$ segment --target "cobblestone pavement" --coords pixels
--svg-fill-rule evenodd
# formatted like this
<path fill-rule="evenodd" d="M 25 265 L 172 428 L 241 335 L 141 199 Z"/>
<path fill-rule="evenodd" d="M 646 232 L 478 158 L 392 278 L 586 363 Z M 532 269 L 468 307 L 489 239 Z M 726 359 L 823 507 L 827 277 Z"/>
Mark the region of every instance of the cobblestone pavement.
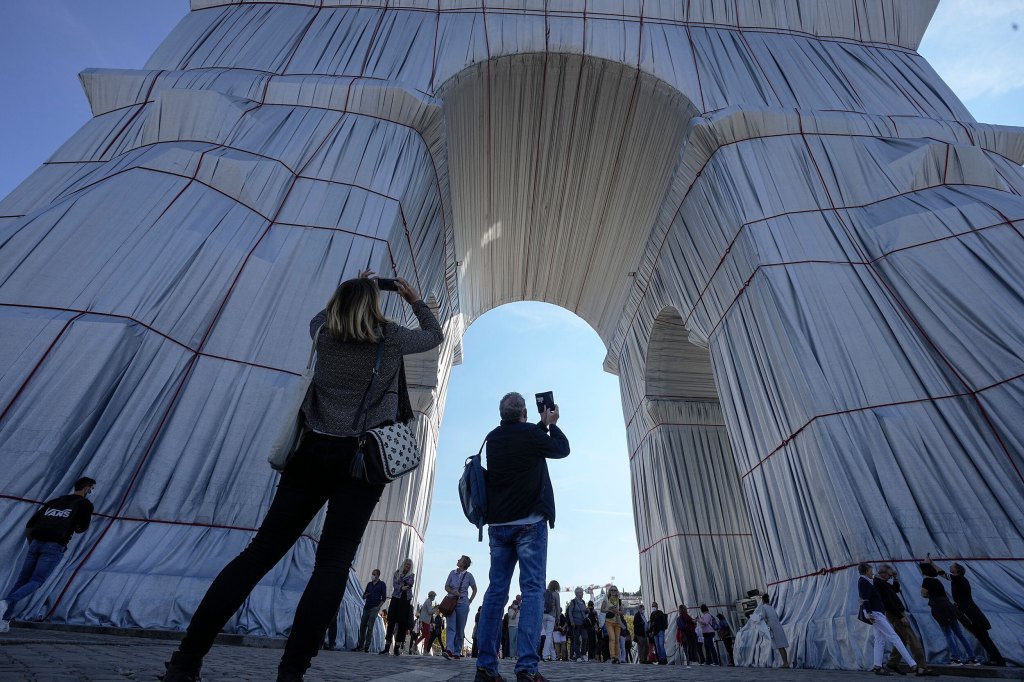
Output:
<path fill-rule="evenodd" d="M 74 633 L 14 628 L 9 634 L 0 635 L 0 682 L 96 682 L 153 681 L 177 643 L 171 640 Z M 876 678 L 866 673 L 835 671 L 654 666 L 545 663 L 540 671 L 553 682 L 642 682 L 666 680 L 694 680 L 718 682 L 851 682 Z M 307 682 L 471 682 L 476 672 L 472 660 L 448 661 L 438 657 L 394 656 L 328 651 L 321 651 L 306 677 Z M 203 678 L 209 682 L 246 681 L 273 681 L 281 650 L 217 644 L 206 659 Z M 507 679 L 514 680 L 512 665 L 505 663 L 500 670 Z"/>

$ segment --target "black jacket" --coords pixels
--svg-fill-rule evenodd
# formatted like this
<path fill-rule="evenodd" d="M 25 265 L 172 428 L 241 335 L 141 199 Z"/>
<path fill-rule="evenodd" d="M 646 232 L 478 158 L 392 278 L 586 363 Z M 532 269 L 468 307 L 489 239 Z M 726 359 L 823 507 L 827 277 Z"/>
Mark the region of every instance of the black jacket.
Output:
<path fill-rule="evenodd" d="M 643 614 L 638 612 L 633 616 L 634 632 L 635 637 L 647 637 L 647 627 L 646 620 Z"/>
<path fill-rule="evenodd" d="M 905 614 L 905 607 L 899 595 L 900 591 L 900 584 L 895 578 L 891 584 L 877 576 L 873 578 L 873 583 L 879 595 L 884 606 L 884 613 L 891 615 L 897 619 L 902 618 Z"/>
<path fill-rule="evenodd" d="M 656 609 L 651 612 L 650 617 L 648 631 L 651 637 L 667 630 L 668 626 L 668 620 L 667 615 L 659 609 Z"/>
<path fill-rule="evenodd" d="M 885 613 L 885 605 L 881 597 L 872 580 L 862 575 L 858 580 L 859 599 L 863 602 L 864 611 Z"/>
<path fill-rule="evenodd" d="M 50 500 L 34 513 L 26 525 L 27 530 L 31 539 L 44 542 L 56 542 L 66 547 L 74 534 L 85 532 L 89 527 L 94 507 L 88 499 L 81 495 L 71 494 Z"/>
<path fill-rule="evenodd" d="M 567 457 L 570 452 L 569 442 L 559 428 L 553 424 L 548 430 L 537 424 L 526 422 L 503 422 L 487 436 L 486 454 L 487 460 L 487 522 L 492 523 L 505 523 L 539 514 L 548 520 L 550 527 L 555 527 L 555 502 L 546 460 Z"/>

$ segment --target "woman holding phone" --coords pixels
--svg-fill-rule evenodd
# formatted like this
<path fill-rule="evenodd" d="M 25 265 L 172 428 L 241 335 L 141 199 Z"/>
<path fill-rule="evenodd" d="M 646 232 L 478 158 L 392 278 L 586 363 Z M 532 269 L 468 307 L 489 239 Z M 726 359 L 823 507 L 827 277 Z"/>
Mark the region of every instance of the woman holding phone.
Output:
<path fill-rule="evenodd" d="M 384 486 L 351 476 L 350 469 L 362 431 L 389 422 L 410 420 L 413 415 L 402 368 L 404 355 L 428 351 L 443 342 L 443 333 L 437 319 L 416 290 L 401 277 L 394 280 L 397 291 L 411 307 L 421 328 L 408 329 L 384 317 L 379 304 L 379 290 L 372 271 L 364 271 L 356 278 L 341 282 L 323 310 L 310 321 L 309 334 L 317 342 L 317 359 L 312 383 L 301 408 L 307 433 L 286 466 L 271 505 L 250 544 L 219 573 L 194 614 L 181 644 L 168 663 L 164 682 L 194 682 L 199 679 L 202 662 L 216 636 L 264 576 L 279 562 L 326 503 L 327 511 L 313 571 L 296 608 L 295 617 L 277 673 L 277 682 L 300 682 L 319 648 L 323 633 L 342 600 L 351 563 Z M 380 344 L 383 348 L 378 377 L 361 413 L 360 406 L 374 369 Z"/>

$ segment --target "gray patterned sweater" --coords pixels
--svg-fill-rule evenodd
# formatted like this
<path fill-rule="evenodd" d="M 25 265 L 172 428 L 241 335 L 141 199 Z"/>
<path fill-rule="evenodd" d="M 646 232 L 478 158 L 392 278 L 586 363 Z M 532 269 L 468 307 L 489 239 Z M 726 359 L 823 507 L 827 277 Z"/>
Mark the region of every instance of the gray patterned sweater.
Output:
<path fill-rule="evenodd" d="M 340 436 L 358 435 L 364 430 L 362 419 L 353 427 L 364 391 L 369 383 L 377 352 L 377 343 L 339 342 L 324 329 L 317 342 L 317 358 L 313 380 L 302 407 L 307 428 L 322 433 Z M 384 422 L 396 420 L 399 409 L 399 366 L 404 355 L 424 352 L 436 347 L 443 341 L 443 333 L 437 318 L 423 301 L 416 301 L 411 307 L 419 322 L 421 329 L 410 329 L 393 322 L 387 325 L 384 332 L 385 346 L 378 377 L 372 393 L 367 399 L 366 428 L 372 428 Z M 326 311 L 321 311 L 310 321 L 310 336 L 315 337 L 317 330 L 326 322 Z"/>

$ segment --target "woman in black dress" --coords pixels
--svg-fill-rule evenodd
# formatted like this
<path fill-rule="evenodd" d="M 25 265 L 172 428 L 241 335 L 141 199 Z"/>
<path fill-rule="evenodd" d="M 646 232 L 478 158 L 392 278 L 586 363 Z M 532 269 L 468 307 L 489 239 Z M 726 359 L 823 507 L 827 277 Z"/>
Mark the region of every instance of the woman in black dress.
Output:
<path fill-rule="evenodd" d="M 961 665 L 965 660 L 969 663 L 977 663 L 971 654 L 974 648 L 967 641 L 959 625 L 957 609 L 949 599 L 936 568 L 930 560 L 920 563 L 919 567 L 924 577 L 921 589 L 921 595 L 927 598 L 930 606 L 932 616 L 939 625 L 946 639 L 949 656 L 949 663 L 953 665 Z"/>

